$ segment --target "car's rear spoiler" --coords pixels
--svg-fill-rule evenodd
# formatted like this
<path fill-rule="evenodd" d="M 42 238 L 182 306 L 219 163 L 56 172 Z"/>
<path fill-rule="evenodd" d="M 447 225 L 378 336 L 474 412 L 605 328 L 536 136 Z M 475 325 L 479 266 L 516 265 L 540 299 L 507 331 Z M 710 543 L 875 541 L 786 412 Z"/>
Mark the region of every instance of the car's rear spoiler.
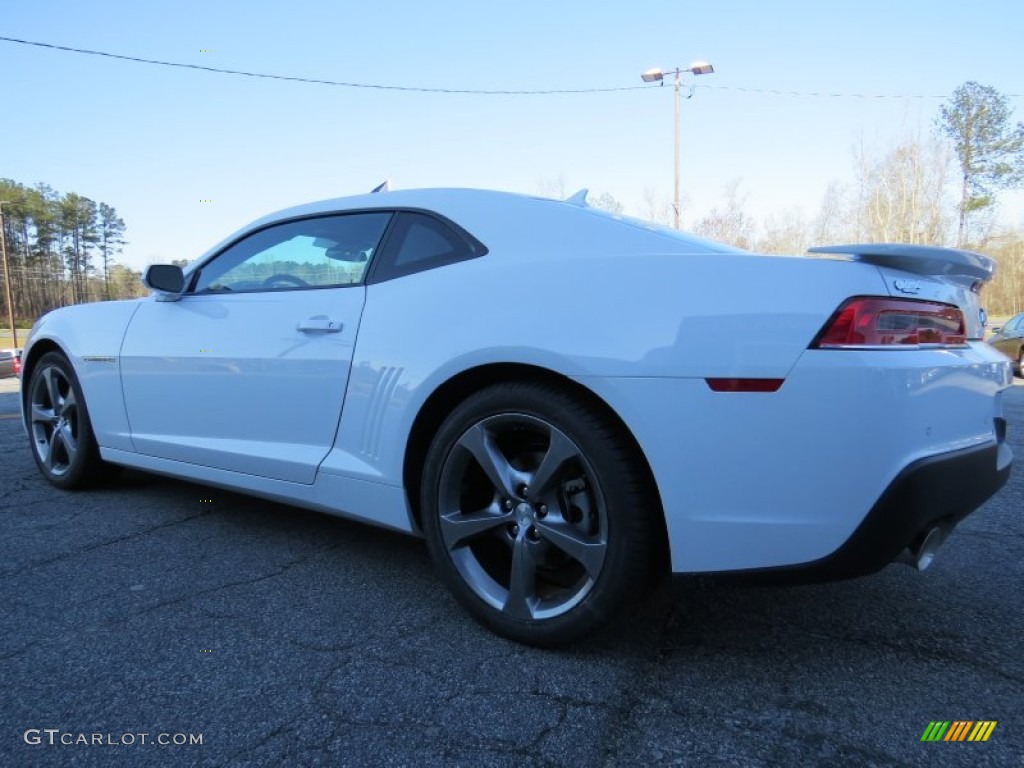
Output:
<path fill-rule="evenodd" d="M 914 245 L 883 243 L 822 246 L 812 247 L 808 252 L 851 255 L 859 260 L 879 266 L 893 268 L 916 274 L 952 277 L 956 282 L 967 283 L 979 280 L 987 283 L 994 275 L 997 263 L 987 256 L 963 250 L 924 245 Z"/>

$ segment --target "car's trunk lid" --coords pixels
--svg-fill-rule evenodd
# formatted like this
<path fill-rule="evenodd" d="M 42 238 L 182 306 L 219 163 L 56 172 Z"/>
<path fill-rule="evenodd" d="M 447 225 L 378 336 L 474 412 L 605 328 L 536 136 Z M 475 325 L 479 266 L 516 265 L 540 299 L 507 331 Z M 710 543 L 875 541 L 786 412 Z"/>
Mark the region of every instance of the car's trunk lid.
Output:
<path fill-rule="evenodd" d="M 967 337 L 975 340 L 983 338 L 985 317 L 980 298 L 980 289 L 994 276 L 996 264 L 993 259 L 973 252 L 935 246 L 876 243 L 812 247 L 809 252 L 846 255 L 878 267 L 892 296 L 933 300 L 957 305 L 964 314 Z"/>

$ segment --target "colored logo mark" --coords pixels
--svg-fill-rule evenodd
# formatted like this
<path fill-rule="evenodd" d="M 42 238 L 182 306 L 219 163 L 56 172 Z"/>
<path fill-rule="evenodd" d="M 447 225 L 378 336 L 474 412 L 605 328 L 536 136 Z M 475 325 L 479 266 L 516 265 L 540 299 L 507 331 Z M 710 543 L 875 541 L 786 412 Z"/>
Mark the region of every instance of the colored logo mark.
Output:
<path fill-rule="evenodd" d="M 925 730 L 920 740 L 924 742 L 949 741 L 961 742 L 966 741 L 974 742 L 988 740 L 997 724 L 997 721 L 932 721 Z"/>

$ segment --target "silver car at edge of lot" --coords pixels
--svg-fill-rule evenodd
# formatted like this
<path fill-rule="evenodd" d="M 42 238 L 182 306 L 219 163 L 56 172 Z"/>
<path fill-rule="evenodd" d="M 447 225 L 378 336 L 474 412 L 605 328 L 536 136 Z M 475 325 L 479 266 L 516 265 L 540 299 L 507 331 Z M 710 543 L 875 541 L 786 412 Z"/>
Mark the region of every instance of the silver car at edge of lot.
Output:
<path fill-rule="evenodd" d="M 20 348 L 15 349 L 4 349 L 0 350 L 0 378 L 15 376 L 20 372 L 20 366 L 19 364 L 22 352 Z"/>
<path fill-rule="evenodd" d="M 997 326 L 992 329 L 992 335 L 987 339 L 988 343 L 1011 358 L 1014 362 L 1016 374 L 1024 379 L 1024 312 L 1011 318 L 1003 326 Z"/>

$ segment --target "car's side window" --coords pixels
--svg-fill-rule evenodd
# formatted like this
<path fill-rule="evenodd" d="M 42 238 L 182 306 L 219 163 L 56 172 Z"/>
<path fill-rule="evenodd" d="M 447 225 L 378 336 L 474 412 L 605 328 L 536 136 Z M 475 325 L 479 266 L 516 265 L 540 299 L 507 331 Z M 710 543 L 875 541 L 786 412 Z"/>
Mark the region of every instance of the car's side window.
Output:
<path fill-rule="evenodd" d="M 488 250 L 470 235 L 452 224 L 432 215 L 411 211 L 403 211 L 398 214 L 380 262 L 375 268 L 372 278 L 374 283 L 484 255 Z"/>
<path fill-rule="evenodd" d="M 344 286 L 361 283 L 369 265 L 392 216 L 391 212 L 367 212 L 304 218 L 268 227 L 247 236 L 230 246 L 201 268 L 191 287 L 192 293 L 215 292 L 270 291 L 300 288 Z"/>

